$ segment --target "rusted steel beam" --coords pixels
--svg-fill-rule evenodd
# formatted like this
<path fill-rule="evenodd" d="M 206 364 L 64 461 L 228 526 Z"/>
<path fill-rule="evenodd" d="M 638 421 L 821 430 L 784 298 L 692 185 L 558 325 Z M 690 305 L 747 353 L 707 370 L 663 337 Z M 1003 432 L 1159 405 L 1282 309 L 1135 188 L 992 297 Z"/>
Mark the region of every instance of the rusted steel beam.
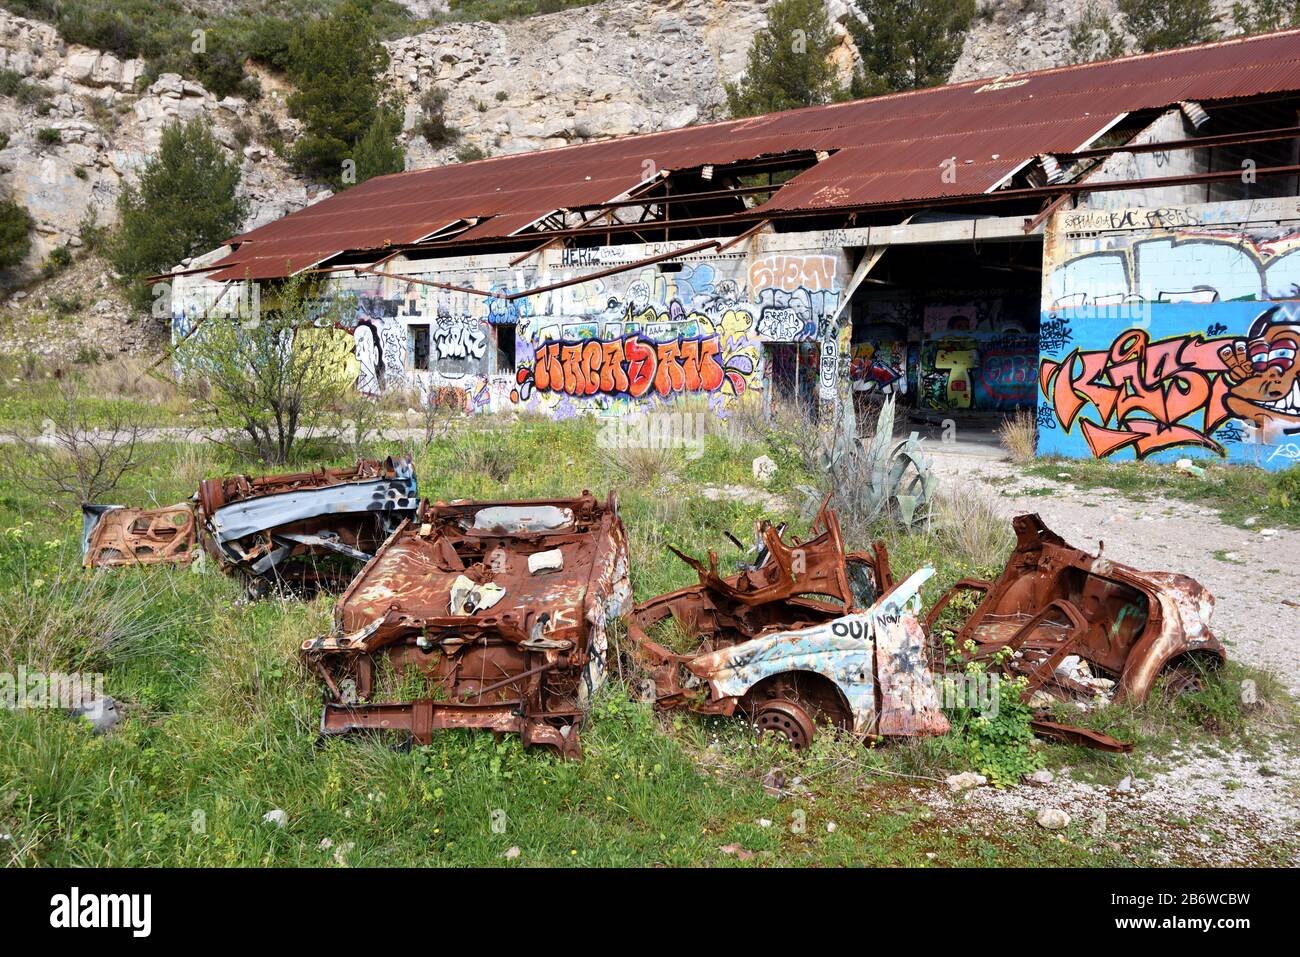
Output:
<path fill-rule="evenodd" d="M 1118 153 L 1146 153 L 1172 151 L 1187 149 L 1243 145 L 1289 139 L 1300 137 L 1300 126 L 1291 126 L 1252 132 L 1236 132 L 1183 139 L 1141 144 L 1130 143 L 1113 146 L 1090 148 L 1072 152 L 1049 154 L 1060 160 L 1071 160 L 1112 156 Z"/>

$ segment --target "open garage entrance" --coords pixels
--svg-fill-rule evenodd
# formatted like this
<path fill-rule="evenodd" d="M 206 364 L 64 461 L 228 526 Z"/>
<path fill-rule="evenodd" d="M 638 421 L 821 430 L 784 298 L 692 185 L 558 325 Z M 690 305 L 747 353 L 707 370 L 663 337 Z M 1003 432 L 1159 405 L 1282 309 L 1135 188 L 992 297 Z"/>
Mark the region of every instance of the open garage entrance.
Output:
<path fill-rule="evenodd" d="M 1039 353 L 1042 238 L 1030 235 L 1022 240 L 903 245 L 889 247 L 856 291 L 851 306 L 850 376 L 859 416 L 872 416 L 885 395 L 897 395 L 900 417 L 927 437 L 941 438 L 944 425 L 952 422 L 968 441 L 978 432 L 990 436 L 1006 414 L 1036 407 L 1036 370 Z M 960 229 L 960 218 L 951 223 Z"/>

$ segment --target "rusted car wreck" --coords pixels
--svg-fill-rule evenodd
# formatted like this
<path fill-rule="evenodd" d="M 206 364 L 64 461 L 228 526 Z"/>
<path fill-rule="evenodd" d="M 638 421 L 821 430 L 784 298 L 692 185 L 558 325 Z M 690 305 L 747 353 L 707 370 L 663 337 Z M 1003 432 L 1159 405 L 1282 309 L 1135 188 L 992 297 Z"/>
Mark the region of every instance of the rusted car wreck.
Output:
<path fill-rule="evenodd" d="M 686 707 L 703 714 L 747 715 L 760 731 L 778 734 L 796 747 L 808 745 L 820 723 L 864 737 L 939 734 L 949 731 L 925 657 L 924 636 L 918 620 L 921 587 L 934 571 L 925 567 L 902 582 L 895 582 L 882 544 L 871 554 L 845 554 L 837 516 L 823 503 L 807 541 L 782 539 L 783 530 L 766 521 L 759 524 L 754 559 L 729 578 L 719 577 L 716 552 L 709 551 L 709 566 L 672 549 L 699 573 L 700 583 L 636 605 L 628 625 L 634 653 L 653 680 L 653 698 L 660 707 Z M 684 640 L 692 650 L 674 650 Z"/>
<path fill-rule="evenodd" d="M 227 571 L 242 576 L 252 596 L 262 595 L 277 582 L 299 587 L 346 584 L 402 520 L 413 514 L 418 504 L 418 486 L 410 458 L 361 461 L 352 467 L 257 477 L 205 478 L 191 501 L 155 510 L 97 505 L 83 505 L 82 561 L 86 567 L 167 563 L 184 564 L 193 560 L 197 543 Z"/>
<path fill-rule="evenodd" d="M 1168 572 L 1145 572 L 1072 547 L 1044 524 L 1038 514 L 1025 514 L 1012 520 L 1018 543 L 996 581 L 965 579 L 954 584 L 927 613 L 925 627 L 931 635 L 941 614 L 955 596 L 964 591 L 982 592 L 983 599 L 955 632 L 951 649 L 966 661 L 1000 659 L 1007 674 L 1026 678 L 1025 700 L 1036 704 L 1046 695 L 1077 700 L 1144 701 L 1162 674 L 1173 692 L 1196 685 L 1204 668 L 1217 666 L 1227 658 L 1224 648 L 1209 630 L 1215 599 L 1203 586 L 1187 576 Z M 1043 717 L 1035 728 L 1048 736 L 1112 749 L 1112 739 L 1081 739 L 1078 729 L 1061 727 Z"/>
<path fill-rule="evenodd" d="M 671 549 L 698 574 L 698 583 L 632 606 L 627 538 L 614 496 L 533 501 L 420 503 L 411 459 L 389 459 L 295 474 L 204 479 L 191 502 L 154 510 L 90 505 L 83 507 L 83 554 L 86 567 L 191 562 L 201 546 L 227 571 L 242 576 L 255 596 L 278 584 L 343 587 L 330 634 L 302 643 L 301 658 L 324 683 L 321 735 L 390 730 L 425 745 L 435 729 L 462 727 L 518 733 L 525 743 L 580 757 L 579 731 L 593 695 L 606 679 L 613 621 L 628 617 L 629 656 L 646 677 L 642 693 L 660 707 L 747 718 L 760 730 L 805 747 L 821 725 L 868 739 L 948 733 L 940 675 L 983 661 L 990 671 L 1024 679 L 1023 700 L 1035 709 L 1034 730 L 1045 736 L 1111 750 L 1128 750 L 1129 744 L 1053 720 L 1054 701 L 1142 701 L 1163 675 L 1167 689 L 1184 690 L 1226 654 L 1209 629 L 1215 599 L 1191 578 L 1167 572 L 1143 572 L 1070 546 L 1032 514 L 1015 517 L 1016 546 L 997 580 L 959 580 L 922 615 L 921 589 L 934 573 L 928 566 L 896 580 L 883 542 L 866 552 L 848 553 L 827 496 L 805 541 L 766 521 L 758 522 L 752 554 L 724 578 L 713 550 L 705 562 Z M 982 596 L 963 619 L 953 599 L 967 592 Z"/>
<path fill-rule="evenodd" d="M 1200 673 L 1195 666 L 1217 665 L 1226 654 L 1209 630 L 1214 598 L 1191 578 L 1166 572 L 1142 572 L 1069 546 L 1034 514 L 1016 517 L 1017 546 L 997 581 L 960 580 L 917 622 L 920 587 L 933 572 L 924 568 L 899 585 L 894 580 L 883 543 L 876 543 L 872 554 L 844 554 L 837 517 L 823 504 L 808 542 L 782 540 L 783 529 L 761 522 L 755 559 L 730 578 L 719 577 L 716 553 L 709 552 L 709 566 L 672 549 L 698 572 L 700 583 L 636 605 L 628 626 L 635 656 L 651 678 L 655 703 L 710 714 L 745 714 L 761 732 L 776 732 L 798 748 L 809 743 L 819 723 L 866 738 L 945 733 L 949 728 L 937 701 L 933 671 L 978 660 L 1011 677 L 1025 677 L 1024 700 L 1039 708 L 1033 728 L 1041 735 L 1108 750 L 1126 750 L 1131 747 L 1106 735 L 1052 721 L 1050 698 L 1143 700 L 1161 674 L 1176 688 L 1184 687 Z M 936 632 L 937 621 L 956 595 L 969 589 L 985 596 L 947 643 Z"/>
<path fill-rule="evenodd" d="M 631 603 L 627 541 L 614 496 L 602 503 L 586 491 L 580 498 L 542 501 L 463 502 L 421 505 L 417 514 L 399 526 L 336 603 L 334 633 L 302 643 L 302 658 L 324 681 L 327 695 L 320 726 L 323 736 L 358 731 L 398 731 L 420 745 L 430 743 L 433 730 L 459 727 L 518 733 L 526 744 L 550 747 L 567 757 L 580 757 L 579 730 L 593 694 L 606 680 L 610 622 L 625 616 Z"/>

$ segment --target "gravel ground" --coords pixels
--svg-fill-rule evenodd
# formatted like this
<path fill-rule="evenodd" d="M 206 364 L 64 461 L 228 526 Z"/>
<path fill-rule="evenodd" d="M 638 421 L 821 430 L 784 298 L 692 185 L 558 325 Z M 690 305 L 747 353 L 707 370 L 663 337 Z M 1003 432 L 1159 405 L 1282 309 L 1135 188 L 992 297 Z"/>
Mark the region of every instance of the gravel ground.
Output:
<path fill-rule="evenodd" d="M 1051 784 L 1026 784 L 1000 792 L 988 786 L 954 795 L 945 788 L 916 791 L 916 796 L 939 813 L 987 814 L 989 826 L 1034 829 L 1037 810 L 1050 807 L 1065 810 L 1073 820 L 1065 835 L 1091 833 L 1141 860 L 1190 865 L 1300 864 L 1300 754 L 1282 742 L 1259 740 L 1251 751 L 1218 752 L 1199 743 L 1158 756 L 1133 753 L 1134 780 L 1129 791 L 1075 780 L 1066 768 Z M 1238 660 L 1276 674 L 1293 694 L 1300 696 L 1300 609 L 1282 602 L 1300 600 L 1300 531 L 1264 528 L 1240 529 L 1221 523 L 1214 511 L 1179 499 L 1132 500 L 1111 489 L 1077 489 L 1064 478 L 1059 485 L 1020 473 L 1015 467 L 984 454 L 957 454 L 931 445 L 933 466 L 947 479 L 979 482 L 987 487 L 999 510 L 1008 516 L 1033 511 L 1071 544 L 1093 552 L 1103 540 L 1105 555 L 1144 570 L 1169 570 L 1191 575 L 1217 596 L 1213 630 Z M 1025 494 L 1048 486 L 1051 494 Z"/>

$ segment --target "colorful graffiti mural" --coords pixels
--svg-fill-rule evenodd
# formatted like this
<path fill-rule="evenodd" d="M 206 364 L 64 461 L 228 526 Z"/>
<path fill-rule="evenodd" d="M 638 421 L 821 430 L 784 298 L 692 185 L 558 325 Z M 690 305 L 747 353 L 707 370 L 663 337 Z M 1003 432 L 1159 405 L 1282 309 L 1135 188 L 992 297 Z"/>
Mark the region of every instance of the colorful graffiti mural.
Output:
<path fill-rule="evenodd" d="M 1050 315 L 1067 326 L 1070 336 L 1049 354 L 1045 344 L 1039 370 L 1040 452 L 1159 460 L 1184 455 L 1215 456 L 1277 468 L 1291 462 L 1279 449 L 1300 434 L 1300 381 L 1296 360 L 1300 329 L 1295 306 L 1240 302 L 1207 307 L 1193 304 L 1153 304 L 1137 326 L 1128 310 L 1081 309 Z M 1213 318 L 1212 328 L 1188 333 L 1189 327 Z"/>
<path fill-rule="evenodd" d="M 927 325 L 930 330 L 920 349 L 920 404 L 939 410 L 954 409 L 1001 410 L 1032 406 L 1035 400 L 1035 375 L 1039 346 L 1037 337 L 1009 319 L 998 319 L 999 329 L 978 327 L 961 313 L 950 316 L 957 326 L 930 322 L 927 308 Z M 951 307 L 940 307 L 946 312 Z"/>
<path fill-rule="evenodd" d="M 854 391 L 885 395 L 907 393 L 907 346 L 904 340 L 878 340 L 857 342 L 852 345 L 850 361 L 850 376 Z"/>
<path fill-rule="evenodd" d="M 1295 355 L 1300 336 L 1296 302 L 1271 303 L 1300 297 L 1300 231 L 1295 224 L 1234 225 L 1234 221 L 1262 214 L 1252 203 L 1230 202 L 1155 209 L 1077 210 L 1057 215 L 1048 233 L 1039 373 L 1040 452 L 1163 460 L 1184 455 L 1223 458 L 1277 469 L 1291 464 L 1300 434 L 1300 392 Z M 1262 204 L 1290 203 L 1295 200 L 1260 200 Z"/>
<path fill-rule="evenodd" d="M 328 303 L 338 328 L 350 338 L 357 389 L 368 394 L 409 389 L 443 405 L 456 405 L 456 394 L 467 411 L 519 405 L 561 418 L 580 413 L 619 414 L 633 404 L 672 402 L 682 395 L 699 394 L 718 410 L 762 395 L 764 380 L 764 342 L 807 343 L 815 356 L 826 355 L 819 368 L 821 394 L 833 396 L 841 373 L 839 332 L 830 326 L 839 309 L 844 258 L 840 252 L 776 252 L 754 256 L 742 251 L 629 271 L 551 289 L 592 267 L 632 262 L 672 248 L 649 244 L 545 252 L 540 265 L 468 268 L 468 264 L 420 273 L 418 278 L 495 293 L 489 298 L 432 286 L 399 272 L 410 264 L 392 263 L 393 274 L 334 277 Z M 193 320 L 180 309 L 173 326 L 179 331 Z M 534 288 L 545 291 L 507 301 L 504 295 Z M 515 327 L 511 335 L 497 335 L 505 324 Z"/>
<path fill-rule="evenodd" d="M 734 396 L 744 395 L 747 374 L 753 373 L 753 366 L 741 357 L 730 357 L 736 367 L 723 367 L 719 335 L 683 337 L 655 343 L 636 333 L 610 341 L 598 339 L 550 341 L 538 348 L 533 366 L 517 370 L 518 389 L 512 392 L 512 401 L 527 401 L 533 392 L 559 392 L 573 397 L 600 394 L 638 399 L 653 392 L 662 397 L 693 392 L 714 392 L 729 384 Z"/>

